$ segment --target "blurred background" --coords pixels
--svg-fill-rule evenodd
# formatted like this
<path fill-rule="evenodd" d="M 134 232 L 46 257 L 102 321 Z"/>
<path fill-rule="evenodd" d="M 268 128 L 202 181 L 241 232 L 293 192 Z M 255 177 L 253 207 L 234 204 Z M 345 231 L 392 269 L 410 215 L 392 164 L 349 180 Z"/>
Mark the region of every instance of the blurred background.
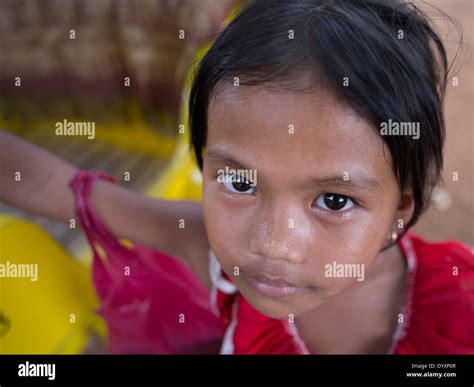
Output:
<path fill-rule="evenodd" d="M 130 188 L 144 192 L 151 187 L 169 164 L 176 149 L 181 120 L 180 111 L 187 71 L 195 59 L 197 49 L 210 42 L 236 1 L 230 0 L 104 0 L 99 1 L 77 0 L 0 0 L 0 127 L 13 132 L 84 169 L 103 170 L 115 176 Z M 54 123 L 65 120 L 95 122 L 96 136 L 94 140 L 79 136 L 55 136 Z M 33 218 L 70 250 L 75 251 L 80 244 L 79 233 L 39 218 Z M 184 30 L 184 39 L 179 38 L 179 30 Z M 129 172 L 129 179 L 124 179 L 124 172 Z M 19 79 L 21 86 L 14 84 Z"/>
<path fill-rule="evenodd" d="M 200 175 L 188 152 L 187 129 L 180 133 L 180 125 L 186 122 L 185 107 L 189 85 L 188 75 L 199 56 L 220 30 L 229 14 L 243 3 L 234 0 L 0 0 L 0 127 L 15 133 L 84 169 L 105 171 L 113 175 L 125 186 L 153 197 L 200 199 Z M 78 227 L 73 228 L 11 208 L 0 203 L 0 261 L 39 262 L 47 268 L 38 284 L 0 279 L 0 353 L 71 353 L 104 351 L 105 327 L 93 312 L 97 302 L 89 277 L 90 251 Z M 430 209 L 415 228 L 416 233 L 430 240 L 457 239 L 472 245 L 474 238 L 473 168 L 474 78 L 472 55 L 474 10 L 473 0 L 431 0 L 429 5 L 417 2 L 435 21 L 447 47 L 451 59 L 458 57 L 447 93 L 446 107 L 447 141 L 445 147 L 444 184 L 435 191 Z M 55 135 L 54 123 L 65 120 L 95 122 L 95 140 L 78 136 L 62 137 Z M 438 7 L 457 21 L 464 31 L 464 44 L 460 46 L 459 29 L 439 14 Z M 70 324 L 71 309 L 77 317 L 77 323 Z"/>

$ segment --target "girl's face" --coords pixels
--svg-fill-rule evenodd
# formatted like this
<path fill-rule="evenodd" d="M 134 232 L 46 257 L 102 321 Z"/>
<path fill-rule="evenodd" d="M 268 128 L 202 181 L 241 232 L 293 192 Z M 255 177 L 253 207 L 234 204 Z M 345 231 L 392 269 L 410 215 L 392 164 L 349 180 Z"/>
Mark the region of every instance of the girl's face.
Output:
<path fill-rule="evenodd" d="M 348 286 L 365 279 L 365 275 L 391 232 L 397 229 L 397 220 L 401 215 L 399 185 L 392 169 L 390 152 L 380 137 L 369 124 L 329 92 L 299 93 L 269 91 L 257 86 L 225 87 L 211 101 L 208 112 L 208 134 L 203 173 L 203 203 L 205 224 L 210 244 L 223 269 L 250 303 L 263 314 L 280 319 L 299 315 L 317 307 Z M 232 172 L 246 169 L 248 175 L 236 172 L 237 180 Z"/>

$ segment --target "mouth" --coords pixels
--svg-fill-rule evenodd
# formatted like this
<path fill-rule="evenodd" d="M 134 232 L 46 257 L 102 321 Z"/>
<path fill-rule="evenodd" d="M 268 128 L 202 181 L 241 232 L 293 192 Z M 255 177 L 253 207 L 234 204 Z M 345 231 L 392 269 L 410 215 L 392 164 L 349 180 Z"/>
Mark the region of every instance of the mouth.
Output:
<path fill-rule="evenodd" d="M 296 294 L 304 292 L 310 289 L 306 287 L 301 287 L 295 286 L 289 283 L 282 279 L 274 279 L 263 276 L 254 276 L 248 275 L 241 273 L 242 278 L 255 290 L 259 293 L 266 296 L 273 297 L 285 297 Z"/>

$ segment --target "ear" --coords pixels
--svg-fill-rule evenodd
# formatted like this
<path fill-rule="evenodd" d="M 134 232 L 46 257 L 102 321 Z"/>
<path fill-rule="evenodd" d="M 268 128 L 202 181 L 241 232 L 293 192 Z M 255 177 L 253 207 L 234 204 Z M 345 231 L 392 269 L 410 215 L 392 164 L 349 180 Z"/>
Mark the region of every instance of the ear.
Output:
<path fill-rule="evenodd" d="M 395 221 L 396 228 L 399 233 L 403 230 L 412 217 L 414 210 L 415 205 L 415 201 L 412 192 L 406 192 L 401 195 L 400 199 L 395 216 L 396 216 Z"/>

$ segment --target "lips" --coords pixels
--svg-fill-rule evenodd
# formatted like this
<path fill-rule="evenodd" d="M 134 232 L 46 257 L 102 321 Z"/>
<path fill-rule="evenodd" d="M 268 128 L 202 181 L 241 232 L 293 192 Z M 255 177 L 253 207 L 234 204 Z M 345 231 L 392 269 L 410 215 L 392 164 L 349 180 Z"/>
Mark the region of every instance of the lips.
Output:
<path fill-rule="evenodd" d="M 258 281 L 265 284 L 275 287 L 296 287 L 291 284 L 281 279 L 272 279 L 264 276 L 259 276 L 253 277 Z"/>
<path fill-rule="evenodd" d="M 252 276 L 243 274 L 243 277 L 246 281 L 253 289 L 262 294 L 271 297 L 284 297 L 303 292 L 308 290 L 308 288 L 295 286 L 282 279 L 274 279 L 263 276 Z"/>

